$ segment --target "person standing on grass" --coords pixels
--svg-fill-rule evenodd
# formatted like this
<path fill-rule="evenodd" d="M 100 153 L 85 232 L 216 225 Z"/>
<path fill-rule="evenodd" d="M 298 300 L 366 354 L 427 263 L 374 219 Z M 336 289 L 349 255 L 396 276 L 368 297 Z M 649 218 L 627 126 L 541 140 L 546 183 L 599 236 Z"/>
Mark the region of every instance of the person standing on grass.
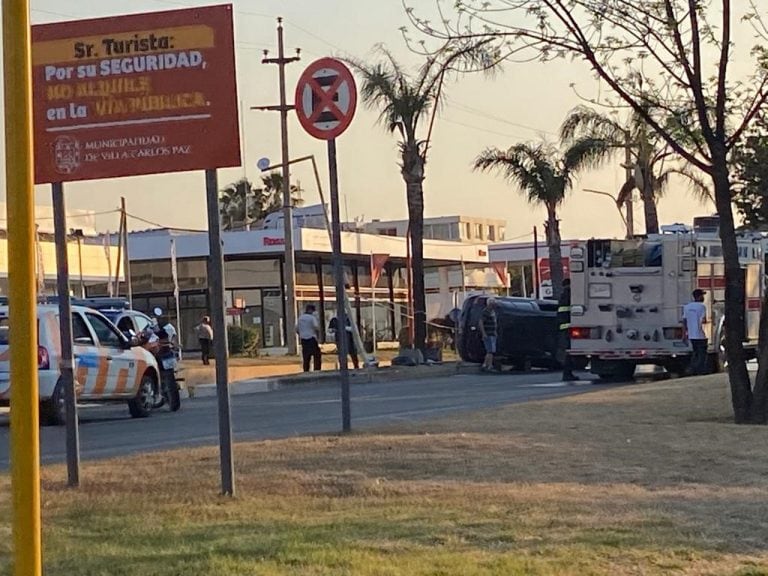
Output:
<path fill-rule="evenodd" d="M 707 373 L 707 356 L 708 340 L 703 326 L 707 321 L 707 313 L 704 298 L 705 293 L 702 289 L 697 289 L 692 292 L 693 300 L 683 307 L 683 315 L 682 319 L 684 336 L 684 341 L 690 341 L 692 352 L 689 371 L 691 375 L 703 375 Z"/>
<path fill-rule="evenodd" d="M 493 358 L 496 351 L 498 324 L 496 310 L 496 300 L 492 297 L 488 297 L 486 301 L 486 305 L 482 313 L 479 324 L 480 333 L 482 338 L 486 354 L 481 369 L 483 371 L 494 371 Z"/>
<path fill-rule="evenodd" d="M 210 357 L 211 345 L 214 334 L 211 324 L 211 320 L 209 316 L 204 316 L 199 324 L 195 328 L 201 350 L 202 362 L 205 366 L 210 364 Z"/>
<path fill-rule="evenodd" d="M 305 312 L 299 316 L 296 326 L 296 332 L 301 342 L 303 366 L 303 372 L 309 372 L 310 368 L 310 361 L 313 360 L 313 366 L 315 371 L 320 371 L 322 368 L 322 357 L 319 344 L 320 324 L 315 314 L 316 307 L 309 303 L 305 308 Z"/>

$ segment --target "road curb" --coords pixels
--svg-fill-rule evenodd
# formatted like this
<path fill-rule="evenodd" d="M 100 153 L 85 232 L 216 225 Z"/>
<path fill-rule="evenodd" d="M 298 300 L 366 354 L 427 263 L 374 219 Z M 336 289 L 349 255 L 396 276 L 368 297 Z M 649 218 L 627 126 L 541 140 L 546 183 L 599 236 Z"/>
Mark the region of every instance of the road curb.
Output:
<path fill-rule="evenodd" d="M 350 382 L 354 385 L 420 378 L 441 377 L 461 373 L 462 363 L 453 363 L 408 367 L 402 366 L 366 369 L 350 372 Z M 259 378 L 230 383 L 230 395 L 244 395 L 268 392 L 292 386 L 326 386 L 338 384 L 339 371 L 325 371 L 320 373 L 296 374 L 282 376 Z M 189 386 L 186 391 L 189 398 L 203 398 L 216 396 L 217 392 L 215 383 L 193 386 Z"/>

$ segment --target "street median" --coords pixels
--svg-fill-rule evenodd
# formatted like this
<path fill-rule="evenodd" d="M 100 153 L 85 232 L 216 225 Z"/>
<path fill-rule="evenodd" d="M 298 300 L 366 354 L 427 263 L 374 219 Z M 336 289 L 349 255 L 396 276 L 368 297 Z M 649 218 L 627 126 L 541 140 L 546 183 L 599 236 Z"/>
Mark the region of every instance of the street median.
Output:
<path fill-rule="evenodd" d="M 315 372 L 302 372 L 236 380 L 231 375 L 230 380 L 230 394 L 235 395 L 241 395 L 268 392 L 291 386 L 306 386 L 335 385 L 339 383 L 340 371 L 331 369 Z M 353 385 L 413 379 L 450 376 L 459 372 L 462 364 L 456 361 L 447 363 L 413 366 L 391 366 L 350 370 L 350 381 Z M 188 382 L 186 388 L 190 398 L 202 398 L 216 396 L 216 385 L 209 380 L 203 383 Z"/>

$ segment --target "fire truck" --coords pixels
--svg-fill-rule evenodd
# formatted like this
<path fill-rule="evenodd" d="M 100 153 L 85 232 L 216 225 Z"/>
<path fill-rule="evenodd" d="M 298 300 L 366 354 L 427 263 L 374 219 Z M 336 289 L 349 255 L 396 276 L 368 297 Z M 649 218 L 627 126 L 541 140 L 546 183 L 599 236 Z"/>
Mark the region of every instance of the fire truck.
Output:
<path fill-rule="evenodd" d="M 594 239 L 573 244 L 570 251 L 571 303 L 570 353 L 575 357 L 588 357 L 592 372 L 603 378 L 630 378 L 639 364 L 662 366 L 672 373 L 682 373 L 690 362 L 691 345 L 683 339 L 682 310 L 696 287 L 706 291 L 707 323 L 703 326 L 708 339 L 710 363 L 713 371 L 723 369 L 725 362 L 724 304 L 725 292 L 725 276 L 717 217 L 695 218 L 693 228 L 681 225 L 663 227 L 661 234 L 622 240 Z M 760 312 L 764 283 L 763 239 L 759 234 L 746 233 L 738 235 L 738 247 L 742 273 L 745 279 L 745 347 L 748 357 L 754 357 L 757 349 Z"/>

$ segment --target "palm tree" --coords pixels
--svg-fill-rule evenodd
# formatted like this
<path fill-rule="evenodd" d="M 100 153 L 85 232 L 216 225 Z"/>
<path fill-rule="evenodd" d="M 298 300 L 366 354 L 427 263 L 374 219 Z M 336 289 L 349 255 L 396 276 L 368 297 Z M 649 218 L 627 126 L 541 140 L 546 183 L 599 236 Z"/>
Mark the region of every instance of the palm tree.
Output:
<path fill-rule="evenodd" d="M 264 193 L 271 198 L 272 208 L 279 209 L 283 206 L 282 197 L 282 186 L 283 178 L 280 172 L 274 171 L 262 177 L 262 181 Z M 295 207 L 303 206 L 304 200 L 301 195 L 302 190 L 299 184 L 290 184 L 291 205 Z M 275 211 L 270 208 L 269 212 Z"/>
<path fill-rule="evenodd" d="M 250 198 L 253 194 L 253 190 L 251 182 L 244 178 L 228 185 L 219 192 L 219 206 L 223 230 L 227 231 L 231 231 L 247 227 L 249 223 L 248 212 L 250 212 L 251 204 Z"/>
<path fill-rule="evenodd" d="M 659 233 L 657 202 L 667 189 L 673 173 L 683 177 L 689 182 L 691 193 L 700 201 L 713 200 L 713 196 L 704 178 L 686 166 L 681 166 L 672 150 L 658 136 L 635 111 L 625 125 L 586 106 L 579 106 L 571 111 L 561 127 L 561 141 L 566 145 L 577 140 L 589 138 L 602 143 L 603 156 L 599 163 L 607 160 L 621 151 L 628 152 L 628 177 L 617 195 L 617 205 L 624 205 L 635 190 L 639 191 L 643 203 L 646 228 L 646 233 Z"/>
<path fill-rule="evenodd" d="M 593 167 L 600 162 L 604 154 L 604 143 L 586 138 L 575 142 L 562 153 L 553 146 L 545 144 L 516 144 L 506 150 L 491 148 L 485 150 L 475 159 L 474 169 L 485 171 L 495 170 L 500 172 L 507 180 L 515 184 L 526 197 L 529 203 L 544 206 L 547 213 L 547 219 L 545 224 L 546 240 L 548 246 L 553 294 L 557 299 L 562 291 L 563 273 L 560 229 L 558 215 L 558 210 L 573 186 L 576 173 L 584 169 Z"/>
<path fill-rule="evenodd" d="M 491 68 L 492 58 L 482 50 L 487 40 L 475 44 L 469 43 L 455 50 L 444 49 L 431 54 L 415 74 L 410 74 L 403 69 L 390 52 L 380 46 L 379 51 L 384 57 L 381 62 L 371 65 L 360 62 L 351 62 L 362 77 L 361 97 L 369 107 L 380 111 L 379 120 L 389 132 L 399 136 L 400 171 L 406 187 L 406 192 L 412 260 L 412 288 L 415 320 L 414 347 L 424 350 L 426 338 L 426 299 L 424 279 L 423 248 L 423 217 L 424 209 L 423 184 L 435 109 L 440 105 L 444 78 L 448 71 Z M 431 111 L 432 116 L 426 131 L 425 137 L 421 136 Z"/>
<path fill-rule="evenodd" d="M 252 224 L 261 220 L 269 214 L 282 208 L 282 175 L 276 171 L 261 177 L 262 187 L 256 188 L 250 180 L 243 178 L 228 185 L 220 191 L 220 211 L 222 222 L 222 228 L 226 231 L 249 229 Z M 293 206 L 299 206 L 304 202 L 300 195 L 301 189 L 296 185 L 290 185 Z"/>

